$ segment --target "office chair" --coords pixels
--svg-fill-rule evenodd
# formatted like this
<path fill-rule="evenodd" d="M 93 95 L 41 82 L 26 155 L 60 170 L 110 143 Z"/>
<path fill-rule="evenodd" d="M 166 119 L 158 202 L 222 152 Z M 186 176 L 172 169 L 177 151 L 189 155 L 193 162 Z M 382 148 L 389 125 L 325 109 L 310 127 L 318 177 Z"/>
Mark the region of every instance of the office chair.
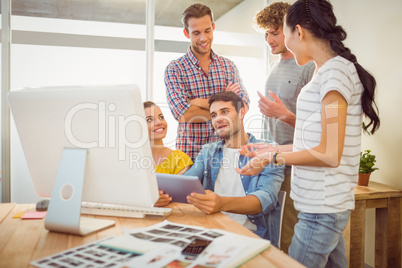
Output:
<path fill-rule="evenodd" d="M 278 246 L 280 250 L 281 238 L 282 224 L 284 209 L 285 205 L 286 193 L 285 191 L 280 190 L 278 194 L 278 201 L 281 208 L 280 225 L 279 235 L 279 239 Z"/>

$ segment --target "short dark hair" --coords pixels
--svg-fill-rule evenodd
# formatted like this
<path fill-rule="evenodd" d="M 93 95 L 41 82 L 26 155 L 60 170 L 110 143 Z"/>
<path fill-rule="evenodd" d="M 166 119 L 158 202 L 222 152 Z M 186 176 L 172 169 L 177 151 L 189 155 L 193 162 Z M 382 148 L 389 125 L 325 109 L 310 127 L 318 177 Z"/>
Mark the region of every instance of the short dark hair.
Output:
<path fill-rule="evenodd" d="M 205 15 L 209 15 L 211 19 L 211 23 L 212 22 L 214 21 L 213 17 L 213 13 L 211 9 L 208 7 L 204 5 L 200 4 L 194 4 L 190 6 L 183 12 L 181 20 L 186 31 L 188 32 L 188 20 L 191 18 L 201 18 L 205 16 Z"/>
<path fill-rule="evenodd" d="M 155 106 L 157 106 L 154 102 L 150 101 L 147 101 L 143 102 L 144 109 L 147 108 Z"/>
<path fill-rule="evenodd" d="M 233 106 L 234 106 L 237 113 L 241 110 L 240 109 L 244 107 L 244 104 L 242 99 L 238 95 L 231 91 L 227 91 L 219 93 L 213 95 L 209 100 L 209 107 L 211 106 L 213 102 L 220 101 L 227 102 L 231 102 Z"/>

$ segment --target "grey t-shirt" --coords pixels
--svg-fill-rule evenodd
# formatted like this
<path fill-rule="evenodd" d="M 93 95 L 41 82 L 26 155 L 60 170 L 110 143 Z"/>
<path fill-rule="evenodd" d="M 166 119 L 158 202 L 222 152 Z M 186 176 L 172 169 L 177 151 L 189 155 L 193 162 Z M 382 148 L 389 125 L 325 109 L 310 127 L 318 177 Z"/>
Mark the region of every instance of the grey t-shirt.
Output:
<path fill-rule="evenodd" d="M 310 62 L 302 66 L 297 65 L 296 60 L 292 57 L 291 59 L 281 60 L 275 62 L 271 65 L 268 77 L 267 78 L 265 86 L 265 96 L 269 96 L 268 91 L 270 90 L 278 96 L 292 113 L 296 113 L 296 104 L 297 98 L 301 90 L 312 78 L 315 68 L 314 62 Z M 289 144 L 293 144 L 294 128 L 285 123 L 284 123 L 279 120 L 263 116 L 263 138 L 267 140 L 273 141 L 281 145 Z"/>

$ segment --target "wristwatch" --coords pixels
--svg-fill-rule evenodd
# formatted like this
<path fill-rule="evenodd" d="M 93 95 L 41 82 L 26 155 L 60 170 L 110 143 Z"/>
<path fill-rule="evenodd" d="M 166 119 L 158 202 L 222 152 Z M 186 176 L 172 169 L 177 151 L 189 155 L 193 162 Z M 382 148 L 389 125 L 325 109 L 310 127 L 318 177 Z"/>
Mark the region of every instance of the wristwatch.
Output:
<path fill-rule="evenodd" d="M 281 151 L 276 151 L 273 156 L 273 163 L 274 165 L 278 165 L 279 163 L 277 161 L 277 157 L 280 152 Z"/>

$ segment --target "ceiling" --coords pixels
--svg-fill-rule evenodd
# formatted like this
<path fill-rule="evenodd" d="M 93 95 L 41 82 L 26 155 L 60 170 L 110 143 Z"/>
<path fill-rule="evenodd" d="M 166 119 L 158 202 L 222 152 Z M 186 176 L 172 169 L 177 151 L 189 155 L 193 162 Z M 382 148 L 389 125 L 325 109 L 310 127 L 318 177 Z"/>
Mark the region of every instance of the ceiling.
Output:
<path fill-rule="evenodd" d="M 146 0 L 28 0 L 12 0 L 12 14 L 15 15 L 65 19 L 82 20 L 125 23 L 138 24 L 145 24 L 146 4 Z M 201 0 L 197 1 L 191 0 L 155 0 L 155 25 L 179 27 L 182 27 L 181 20 L 181 14 L 187 7 L 195 3 L 201 3 L 207 5 L 213 11 L 215 20 L 219 18 L 244 0 Z"/>

